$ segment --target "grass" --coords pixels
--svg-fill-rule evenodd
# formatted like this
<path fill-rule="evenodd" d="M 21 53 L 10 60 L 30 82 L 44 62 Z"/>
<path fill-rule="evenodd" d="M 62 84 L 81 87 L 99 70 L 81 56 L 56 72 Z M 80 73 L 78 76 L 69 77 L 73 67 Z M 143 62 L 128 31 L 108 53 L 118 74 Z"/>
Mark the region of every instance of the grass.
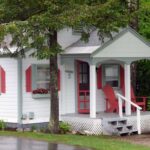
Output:
<path fill-rule="evenodd" d="M 20 132 L 14 132 L 4 131 L 0 131 L 0 136 L 13 136 L 20 137 L 29 138 L 37 140 L 41 140 L 50 142 L 55 143 L 62 143 L 72 145 L 80 146 L 89 148 L 97 150 L 149 150 L 150 148 L 145 146 L 137 145 L 132 144 L 127 142 L 121 141 L 117 138 L 116 140 L 115 137 L 101 136 L 89 136 L 71 135 L 61 135 L 45 134 L 41 133 L 25 132 L 24 133 Z"/>

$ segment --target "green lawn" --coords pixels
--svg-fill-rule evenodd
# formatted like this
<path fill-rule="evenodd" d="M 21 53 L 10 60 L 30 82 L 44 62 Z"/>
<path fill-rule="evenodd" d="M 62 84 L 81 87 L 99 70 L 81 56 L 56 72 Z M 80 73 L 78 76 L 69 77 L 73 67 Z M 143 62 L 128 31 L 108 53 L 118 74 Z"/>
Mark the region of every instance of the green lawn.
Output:
<path fill-rule="evenodd" d="M 18 132 L 11 132 L 3 131 L 5 132 L 0 131 L 0 136 L 15 136 L 20 137 L 31 138 L 37 140 L 42 140 L 57 143 L 63 143 L 71 145 L 76 145 L 84 147 L 91 148 L 97 150 L 149 150 L 150 148 L 150 147 L 143 146 L 131 144 L 126 142 L 120 141 L 114 137 L 113 138 L 109 136 L 89 136 L 71 135 L 56 135 L 39 133 L 25 132 L 24 133 Z"/>

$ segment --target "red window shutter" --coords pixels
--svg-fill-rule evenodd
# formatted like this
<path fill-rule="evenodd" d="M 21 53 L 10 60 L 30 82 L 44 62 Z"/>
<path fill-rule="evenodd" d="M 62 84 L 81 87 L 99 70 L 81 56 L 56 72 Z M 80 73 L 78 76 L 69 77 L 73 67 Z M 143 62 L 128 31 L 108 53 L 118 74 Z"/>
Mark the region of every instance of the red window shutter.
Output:
<path fill-rule="evenodd" d="M 124 69 L 121 65 L 120 68 L 120 88 L 122 88 L 123 90 L 124 86 Z"/>
<path fill-rule="evenodd" d="M 6 93 L 6 75 L 5 71 L 1 66 L 1 91 L 2 93 Z"/>
<path fill-rule="evenodd" d="M 97 88 L 100 89 L 102 88 L 102 66 L 100 66 L 97 71 Z"/>
<path fill-rule="evenodd" d="M 60 69 L 58 69 L 58 89 L 60 92 Z"/>
<path fill-rule="evenodd" d="M 26 76 L 26 92 L 31 92 L 32 91 L 31 84 L 31 66 L 29 66 L 26 70 L 25 72 Z"/>

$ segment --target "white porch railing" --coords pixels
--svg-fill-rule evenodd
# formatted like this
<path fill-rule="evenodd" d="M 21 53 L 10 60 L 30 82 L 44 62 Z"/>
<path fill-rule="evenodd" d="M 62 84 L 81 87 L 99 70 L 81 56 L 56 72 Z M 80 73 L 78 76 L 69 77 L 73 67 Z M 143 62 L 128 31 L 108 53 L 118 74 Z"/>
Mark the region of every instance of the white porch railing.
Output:
<path fill-rule="evenodd" d="M 119 110 L 119 115 L 122 119 L 123 115 L 123 112 L 122 107 L 123 101 L 130 103 L 133 107 L 136 107 L 137 113 L 137 126 L 138 134 L 141 134 L 141 116 L 140 111 L 143 109 L 136 104 L 131 101 L 125 97 L 118 93 L 116 94 L 118 98 Z"/>

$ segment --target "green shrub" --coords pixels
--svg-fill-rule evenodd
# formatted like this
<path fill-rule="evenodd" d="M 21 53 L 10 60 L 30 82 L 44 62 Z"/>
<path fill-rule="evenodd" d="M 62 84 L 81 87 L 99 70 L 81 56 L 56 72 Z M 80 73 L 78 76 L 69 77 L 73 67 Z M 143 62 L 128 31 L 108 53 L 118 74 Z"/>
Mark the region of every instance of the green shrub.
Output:
<path fill-rule="evenodd" d="M 2 120 L 0 120 L 0 130 L 4 130 L 6 127 L 6 123 Z"/>
<path fill-rule="evenodd" d="M 147 100 L 147 106 L 146 110 L 149 111 L 150 111 L 150 97 L 148 97 Z"/>
<path fill-rule="evenodd" d="M 70 124 L 69 124 L 65 122 L 60 122 L 59 125 L 60 131 L 61 133 L 66 134 L 66 133 L 71 131 L 71 127 Z"/>
<path fill-rule="evenodd" d="M 32 125 L 31 128 L 31 132 L 33 132 L 37 129 L 35 125 Z"/>

